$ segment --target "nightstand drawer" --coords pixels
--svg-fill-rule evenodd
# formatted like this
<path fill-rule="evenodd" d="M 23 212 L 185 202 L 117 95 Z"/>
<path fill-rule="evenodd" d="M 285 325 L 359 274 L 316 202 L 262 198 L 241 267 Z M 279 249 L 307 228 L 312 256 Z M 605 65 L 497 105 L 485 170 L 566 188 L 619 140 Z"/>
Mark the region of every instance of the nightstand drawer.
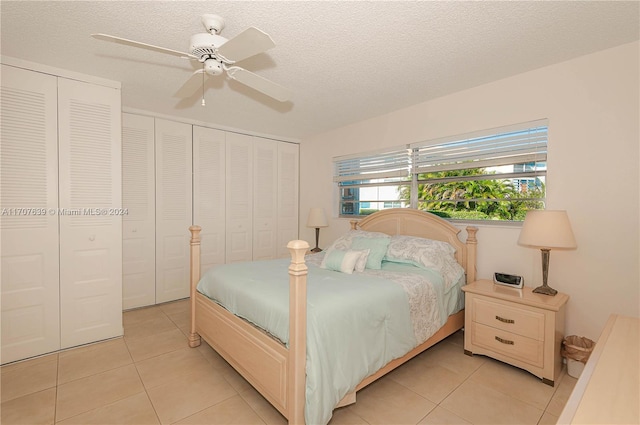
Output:
<path fill-rule="evenodd" d="M 544 361 L 544 342 L 519 335 L 507 332 L 474 322 L 472 323 L 471 338 L 473 344 L 490 350 L 537 367 L 543 367 Z"/>
<path fill-rule="evenodd" d="M 540 341 L 544 341 L 544 333 L 545 317 L 543 313 L 528 310 L 524 308 L 514 307 L 513 304 L 507 305 L 497 302 L 490 301 L 477 297 L 473 297 L 473 315 L 472 320 L 475 322 Z"/>

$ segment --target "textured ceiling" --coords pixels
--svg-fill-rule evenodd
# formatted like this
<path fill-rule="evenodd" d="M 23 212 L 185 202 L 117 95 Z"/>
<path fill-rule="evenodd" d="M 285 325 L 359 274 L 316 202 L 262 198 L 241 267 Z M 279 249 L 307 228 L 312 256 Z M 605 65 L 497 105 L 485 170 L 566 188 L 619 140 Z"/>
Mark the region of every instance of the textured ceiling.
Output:
<path fill-rule="evenodd" d="M 333 1 L 168 1 L 119 2 L 115 1 L 4 1 L 0 2 L 1 24 L 1 54 L 122 82 L 122 103 L 128 107 L 286 138 L 302 138 L 474 86 L 639 39 L 640 2 L 547 1 L 519 2 Z M 201 93 L 182 101 L 172 96 L 195 68 L 184 59 L 92 39 L 90 33 L 105 33 L 186 52 L 190 35 L 204 31 L 199 19 L 204 12 L 222 15 L 227 23 L 222 35 L 229 39 L 252 25 L 270 34 L 277 47 L 238 64 L 293 90 L 293 100 L 282 104 L 223 77 L 209 78 L 205 88 L 206 107 L 199 106 Z"/>

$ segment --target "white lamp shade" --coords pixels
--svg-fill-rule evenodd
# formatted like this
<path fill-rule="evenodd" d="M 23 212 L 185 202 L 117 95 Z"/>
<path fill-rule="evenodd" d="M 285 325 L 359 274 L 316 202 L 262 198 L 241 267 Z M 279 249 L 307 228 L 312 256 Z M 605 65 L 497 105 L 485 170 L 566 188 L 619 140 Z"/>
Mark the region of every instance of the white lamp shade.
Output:
<path fill-rule="evenodd" d="M 307 227 L 318 228 L 323 227 L 327 227 L 328 225 L 326 217 L 323 208 L 311 208 L 309 212 L 307 223 Z"/>
<path fill-rule="evenodd" d="M 573 232 L 566 211 L 556 210 L 532 210 L 527 212 L 518 241 L 519 245 L 537 248 L 548 249 L 575 249 L 577 246 Z"/>

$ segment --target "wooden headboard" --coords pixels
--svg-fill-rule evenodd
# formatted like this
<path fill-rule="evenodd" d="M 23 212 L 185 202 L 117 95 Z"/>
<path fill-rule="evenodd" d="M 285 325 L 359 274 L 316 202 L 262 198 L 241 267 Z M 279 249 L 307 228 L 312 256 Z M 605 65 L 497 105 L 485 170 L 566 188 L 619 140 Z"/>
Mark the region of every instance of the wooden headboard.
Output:
<path fill-rule="evenodd" d="M 466 227 L 467 237 L 465 242 L 461 241 L 459 237 L 460 230 L 445 220 L 433 214 L 413 209 L 403 208 L 393 208 L 379 211 L 361 220 L 351 220 L 351 228 L 384 233 L 390 235 L 406 235 L 448 242 L 456 249 L 456 259 L 465 270 L 467 283 L 475 282 L 476 266 L 476 252 L 477 244 L 476 233 L 478 228 L 471 226 Z"/>

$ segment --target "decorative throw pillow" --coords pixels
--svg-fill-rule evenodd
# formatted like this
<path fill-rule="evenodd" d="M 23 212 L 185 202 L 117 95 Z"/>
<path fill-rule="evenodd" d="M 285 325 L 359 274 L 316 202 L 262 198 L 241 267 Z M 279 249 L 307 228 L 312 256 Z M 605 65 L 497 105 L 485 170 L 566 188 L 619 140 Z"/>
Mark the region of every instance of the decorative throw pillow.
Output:
<path fill-rule="evenodd" d="M 381 263 L 386 254 L 391 238 L 385 235 L 387 237 L 355 237 L 350 247 L 355 250 L 369 250 L 369 254 L 366 261 L 366 268 L 379 270 L 381 267 Z"/>
<path fill-rule="evenodd" d="M 442 275 L 445 281 L 446 291 L 459 280 L 464 273 L 464 269 L 457 262 L 454 256 L 456 251 L 454 247 L 446 242 L 410 236 L 400 235 L 394 235 L 388 247 L 386 255 L 384 259 L 388 261 L 409 263 L 421 267 L 437 271 Z"/>
<path fill-rule="evenodd" d="M 325 257 L 320 267 L 330 270 L 337 271 L 348 274 L 352 274 L 355 268 L 357 262 L 361 257 L 361 252 L 357 251 L 347 251 L 334 249 L 326 253 Z"/>
<path fill-rule="evenodd" d="M 391 239 L 384 259 L 389 261 L 400 262 L 408 262 L 420 266 L 430 268 L 438 268 L 437 266 L 442 263 L 443 259 L 447 259 L 454 258 L 455 250 L 453 246 L 446 242 L 410 236 L 400 235 L 394 235 Z"/>
<path fill-rule="evenodd" d="M 358 272 L 362 272 L 365 270 L 368 257 L 370 253 L 370 252 L 369 248 L 365 250 L 353 250 L 353 252 L 357 252 L 361 254 L 355 265 L 355 271 Z"/>

